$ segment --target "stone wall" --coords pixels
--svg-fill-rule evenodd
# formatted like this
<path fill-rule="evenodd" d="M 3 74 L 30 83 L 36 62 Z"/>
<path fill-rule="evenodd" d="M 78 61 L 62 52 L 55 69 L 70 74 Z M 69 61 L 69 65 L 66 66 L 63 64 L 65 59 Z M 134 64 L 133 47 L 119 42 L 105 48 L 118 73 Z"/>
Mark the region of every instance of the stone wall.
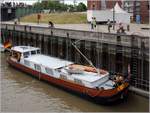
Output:
<path fill-rule="evenodd" d="M 87 58 L 91 60 L 95 66 L 100 68 L 105 69 L 111 72 L 117 72 L 125 74 L 123 75 L 127 74 L 128 69 L 128 65 L 130 65 L 131 72 L 132 76 L 132 85 L 136 87 L 141 88 L 145 90 L 150 90 L 148 89 L 149 85 L 149 38 L 147 37 L 143 37 L 135 35 L 129 36 L 131 35 L 117 34 L 110 34 L 98 32 L 72 30 L 53 28 L 53 29 L 34 26 L 15 25 L 10 25 L 2 24 L 2 42 L 6 42 L 4 41 L 8 39 L 12 40 L 13 45 L 30 45 L 35 46 L 41 48 L 42 52 L 42 53 L 56 57 L 72 61 L 76 63 L 84 64 L 85 65 L 89 65 L 85 59 L 78 53 L 72 45 L 73 42 L 78 41 L 77 46 L 87 57 Z"/>

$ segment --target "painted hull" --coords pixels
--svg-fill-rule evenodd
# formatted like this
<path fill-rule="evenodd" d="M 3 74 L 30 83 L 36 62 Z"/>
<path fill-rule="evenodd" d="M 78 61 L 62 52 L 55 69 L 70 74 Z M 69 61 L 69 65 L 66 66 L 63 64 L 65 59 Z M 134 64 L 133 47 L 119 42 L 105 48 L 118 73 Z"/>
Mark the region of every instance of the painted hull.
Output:
<path fill-rule="evenodd" d="M 123 85 L 123 89 L 121 88 L 116 88 L 108 90 L 106 90 L 90 88 L 77 84 L 73 82 L 62 79 L 55 78 L 51 76 L 44 74 L 32 69 L 25 66 L 19 63 L 13 61 L 8 58 L 7 61 L 10 65 L 20 70 L 33 76 L 39 78 L 37 79 L 42 80 L 47 81 L 47 82 L 60 87 L 71 92 L 78 94 L 84 97 L 97 103 L 106 104 L 112 103 L 116 101 L 120 100 L 127 96 L 129 84 L 128 83 L 124 83 Z"/>

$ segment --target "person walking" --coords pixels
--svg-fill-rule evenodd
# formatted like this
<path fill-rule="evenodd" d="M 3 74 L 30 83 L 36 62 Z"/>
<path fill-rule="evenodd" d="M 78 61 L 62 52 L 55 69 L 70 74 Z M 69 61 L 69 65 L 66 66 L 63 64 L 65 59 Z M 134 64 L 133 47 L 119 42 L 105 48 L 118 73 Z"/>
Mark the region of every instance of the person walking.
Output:
<path fill-rule="evenodd" d="M 51 28 L 55 27 L 54 26 L 53 22 L 49 21 L 49 27 Z"/>
<path fill-rule="evenodd" d="M 108 31 L 110 34 L 110 29 L 112 26 L 109 18 L 107 22 L 108 27 Z"/>

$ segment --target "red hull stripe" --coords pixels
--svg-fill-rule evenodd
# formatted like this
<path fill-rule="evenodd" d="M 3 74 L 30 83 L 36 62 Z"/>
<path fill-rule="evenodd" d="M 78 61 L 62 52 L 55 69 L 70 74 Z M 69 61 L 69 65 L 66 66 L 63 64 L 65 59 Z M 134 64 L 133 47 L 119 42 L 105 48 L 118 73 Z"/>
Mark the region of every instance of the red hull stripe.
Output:
<path fill-rule="evenodd" d="M 99 90 L 90 88 L 74 83 L 73 82 L 61 79 L 58 79 L 42 73 L 40 73 L 34 70 L 23 65 L 12 61 L 13 60 L 8 59 L 8 63 L 13 66 L 21 70 L 34 76 L 39 78 L 40 79 L 44 80 L 59 86 L 75 91 L 79 93 L 80 93 L 86 94 L 92 97 L 112 97 L 112 96 L 117 94 L 118 93 L 122 91 L 118 91 L 117 88 L 108 90 Z M 126 85 L 127 88 L 128 86 L 128 84 L 124 84 Z M 40 78 L 39 77 L 40 74 Z"/>

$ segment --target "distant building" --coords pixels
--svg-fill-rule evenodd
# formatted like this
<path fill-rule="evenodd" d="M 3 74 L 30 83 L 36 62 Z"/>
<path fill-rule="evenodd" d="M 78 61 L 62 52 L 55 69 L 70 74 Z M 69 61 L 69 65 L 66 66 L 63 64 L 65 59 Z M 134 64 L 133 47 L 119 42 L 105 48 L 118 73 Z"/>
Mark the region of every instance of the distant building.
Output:
<path fill-rule="evenodd" d="M 88 8 L 87 13 L 87 21 L 90 22 L 92 21 L 92 17 L 95 17 L 98 24 L 99 23 L 107 23 L 108 19 L 112 22 L 117 23 L 122 22 L 128 24 L 130 23 L 130 18 L 132 15 L 128 13 L 121 8 L 122 6 L 122 0 L 111 0 L 113 1 L 107 0 L 88 0 L 87 3 Z"/>
<path fill-rule="evenodd" d="M 136 21 L 136 15 L 139 15 L 141 19 L 141 23 L 148 23 L 149 21 L 149 14 L 150 10 L 149 6 L 150 4 L 150 0 L 87 0 L 88 11 L 89 10 L 100 10 L 109 9 L 113 8 L 113 7 L 116 3 L 117 1 L 120 7 L 121 7 L 128 12 L 133 14 L 133 20 Z"/>
<path fill-rule="evenodd" d="M 149 21 L 149 17 L 150 7 L 149 9 L 150 1 L 148 0 L 134 0 L 130 1 L 128 0 L 124 0 L 123 5 L 124 10 L 126 10 L 128 12 L 133 14 L 133 18 L 135 22 L 136 20 L 136 15 L 139 15 L 141 19 L 141 23 L 148 23 Z"/>
<path fill-rule="evenodd" d="M 1 7 L 1 21 L 8 21 L 13 20 L 16 16 L 16 7 Z"/>
<path fill-rule="evenodd" d="M 110 9 L 114 7 L 117 1 L 119 5 L 122 6 L 122 0 L 88 0 L 87 2 L 88 10 L 99 10 Z"/>

